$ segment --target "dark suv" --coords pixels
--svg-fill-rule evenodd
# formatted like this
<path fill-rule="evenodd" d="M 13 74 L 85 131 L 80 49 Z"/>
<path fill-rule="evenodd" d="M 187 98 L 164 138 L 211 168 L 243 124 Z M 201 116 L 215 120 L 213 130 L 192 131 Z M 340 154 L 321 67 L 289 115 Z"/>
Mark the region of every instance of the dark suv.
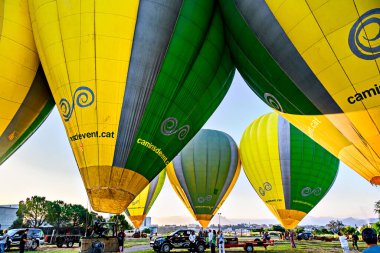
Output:
<path fill-rule="evenodd" d="M 175 249 L 189 249 L 190 245 L 189 236 L 195 230 L 187 229 L 181 229 L 183 230 L 178 230 L 174 232 L 167 236 L 159 237 L 154 238 L 150 243 L 151 247 L 157 252 L 161 252 L 168 253 L 170 250 Z M 203 237 L 198 237 L 197 235 L 196 240 L 196 251 L 199 252 L 204 252 L 206 245 L 205 241 Z"/>
<path fill-rule="evenodd" d="M 9 250 L 12 247 L 19 247 L 21 236 L 24 232 L 26 228 L 22 228 L 24 229 L 12 229 L 7 232 L 4 236 L 6 237 L 5 250 Z M 30 249 L 32 250 L 36 250 L 40 245 L 44 244 L 44 234 L 42 230 L 40 229 L 33 228 L 29 228 L 29 230 L 27 234 L 27 239 L 31 240 Z"/>
<path fill-rule="evenodd" d="M 301 239 L 305 240 L 309 240 L 313 239 L 313 234 L 310 232 L 301 232 L 303 233 L 299 233 L 297 237 L 298 240 L 303 240 Z"/>

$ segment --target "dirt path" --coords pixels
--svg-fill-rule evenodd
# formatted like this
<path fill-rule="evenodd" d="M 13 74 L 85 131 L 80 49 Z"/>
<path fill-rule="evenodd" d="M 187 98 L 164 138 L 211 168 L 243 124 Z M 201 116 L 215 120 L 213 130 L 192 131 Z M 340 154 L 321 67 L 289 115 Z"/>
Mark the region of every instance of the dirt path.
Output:
<path fill-rule="evenodd" d="M 124 249 L 124 253 L 134 252 L 137 251 L 141 251 L 149 249 L 151 249 L 150 245 L 136 245 L 138 246 L 134 246 L 127 248 Z"/>

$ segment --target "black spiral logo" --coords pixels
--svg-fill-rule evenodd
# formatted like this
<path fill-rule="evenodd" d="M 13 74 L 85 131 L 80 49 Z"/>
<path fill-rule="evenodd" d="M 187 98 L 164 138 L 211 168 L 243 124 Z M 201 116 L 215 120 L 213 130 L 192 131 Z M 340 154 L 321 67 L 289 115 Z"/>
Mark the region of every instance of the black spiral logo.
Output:
<path fill-rule="evenodd" d="M 264 97 L 266 101 L 270 106 L 279 111 L 283 112 L 283 109 L 280 103 L 277 99 L 276 97 L 269 93 L 264 93 Z"/>
<path fill-rule="evenodd" d="M 185 125 L 179 128 L 177 128 L 178 124 L 178 120 L 177 119 L 173 117 L 169 117 L 162 122 L 161 127 L 161 133 L 168 136 L 170 135 L 177 134 L 179 140 L 183 140 L 187 135 L 190 130 L 190 126 L 189 125 Z"/>
<path fill-rule="evenodd" d="M 375 8 L 364 13 L 354 24 L 350 31 L 348 40 L 350 48 L 353 53 L 360 58 L 367 60 L 372 60 L 376 59 L 380 57 L 380 8 Z M 369 31 L 375 31 L 375 35 L 374 33 L 368 34 Z M 373 26 L 372 30 L 369 29 Z"/>
<path fill-rule="evenodd" d="M 62 98 L 59 103 L 60 109 L 62 113 L 63 117 L 66 122 L 69 121 L 72 115 L 75 105 L 75 104 L 82 108 L 90 106 L 94 101 L 94 93 L 90 88 L 83 86 L 76 88 L 76 90 L 72 98 L 72 105 L 66 98 Z"/>
<path fill-rule="evenodd" d="M 259 188 L 259 192 L 262 196 L 266 196 L 265 195 L 266 192 L 271 190 L 272 189 L 272 185 L 268 182 L 264 182 L 263 187 L 264 188 L 260 187 Z"/>
<path fill-rule="evenodd" d="M 306 187 L 301 190 L 301 194 L 303 197 L 307 197 L 313 194 L 316 196 L 319 196 L 321 194 L 322 190 L 320 187 L 318 187 L 314 189 L 313 189 L 309 187 Z"/>

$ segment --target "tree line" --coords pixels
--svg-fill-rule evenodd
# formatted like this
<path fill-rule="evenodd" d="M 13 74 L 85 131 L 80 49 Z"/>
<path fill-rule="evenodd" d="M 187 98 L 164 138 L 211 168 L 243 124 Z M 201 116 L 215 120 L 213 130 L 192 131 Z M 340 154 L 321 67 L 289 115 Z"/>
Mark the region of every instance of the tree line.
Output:
<path fill-rule="evenodd" d="M 105 221 L 104 217 L 95 212 L 89 212 L 84 206 L 77 204 L 70 204 L 60 200 L 48 201 L 45 197 L 37 196 L 33 196 L 23 201 L 19 201 L 19 207 L 16 213 L 17 217 L 10 228 L 17 228 L 30 227 L 37 228 L 43 226 L 50 225 L 57 228 L 64 227 L 80 227 L 84 228 L 93 224 L 96 219 L 101 222 Z M 112 216 L 109 221 L 111 222 L 115 222 L 124 229 L 131 229 L 132 227 L 126 220 L 124 215 L 121 214 Z"/>

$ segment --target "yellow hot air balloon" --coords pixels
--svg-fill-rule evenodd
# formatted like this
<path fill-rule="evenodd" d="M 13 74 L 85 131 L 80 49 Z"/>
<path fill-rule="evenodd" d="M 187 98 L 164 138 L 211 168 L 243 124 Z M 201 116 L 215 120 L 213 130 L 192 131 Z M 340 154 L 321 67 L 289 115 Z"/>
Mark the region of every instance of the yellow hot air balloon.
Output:
<path fill-rule="evenodd" d="M 125 211 L 127 215 L 135 227 L 135 228 L 139 228 L 143 222 L 156 199 L 161 191 L 165 181 L 166 175 L 166 171 L 165 169 L 159 173 L 156 178 L 152 180 L 149 184 L 133 201 L 128 207 L 126 211 Z"/>
<path fill-rule="evenodd" d="M 173 160 L 167 168 L 168 177 L 174 190 L 196 220 L 205 228 L 224 202 L 233 188 L 238 178 L 240 171 L 240 162 L 238 149 L 234 140 L 226 133 L 219 131 L 207 129 L 202 129 Z"/>
<path fill-rule="evenodd" d="M 27 0 L 4 0 L 0 2 L 0 109 L 0 165 L 15 152 L 35 131 L 39 127 L 49 114 L 54 106 L 54 102 L 48 87 L 46 79 L 42 70 L 39 66 L 39 61 L 36 47 L 34 41 Z"/>
<path fill-rule="evenodd" d="M 330 0 L 323 1 L 265 0 L 250 1 L 244 0 L 219 0 L 224 15 L 227 33 L 227 37 L 236 66 L 253 91 L 270 106 L 281 112 L 283 116 L 371 183 L 380 185 L 380 62 L 380 0 L 354 1 Z"/>
<path fill-rule="evenodd" d="M 290 229 L 294 228 L 318 203 L 330 189 L 336 178 L 339 164 L 339 160 L 283 118 L 276 113 L 270 113 L 259 118 L 254 121 L 248 126 L 243 135 L 240 145 L 240 151 L 243 168 L 248 178 L 258 195 L 285 228 Z"/>
<path fill-rule="evenodd" d="M 221 16 L 214 1 L 194 0 L 159 0 L 155 1 L 139 0 L 51 0 L 29 0 L 29 6 L 34 36 L 40 58 L 55 100 L 59 108 L 64 125 L 93 209 L 100 212 L 119 213 L 124 212 L 133 200 L 160 172 L 197 132 L 216 108 L 226 94 L 234 74 L 234 69 L 224 38 Z"/>

